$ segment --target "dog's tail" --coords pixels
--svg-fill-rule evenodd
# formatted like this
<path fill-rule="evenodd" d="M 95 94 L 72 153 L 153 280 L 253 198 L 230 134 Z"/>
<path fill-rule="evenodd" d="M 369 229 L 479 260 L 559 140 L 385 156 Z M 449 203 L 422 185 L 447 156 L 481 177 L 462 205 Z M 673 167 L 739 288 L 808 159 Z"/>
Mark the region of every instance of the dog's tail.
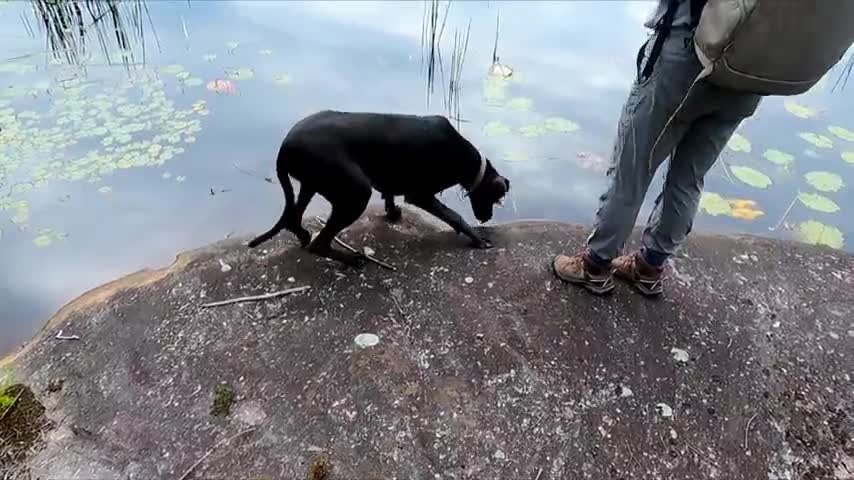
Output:
<path fill-rule="evenodd" d="M 252 240 L 248 244 L 248 248 L 254 248 L 272 238 L 286 227 L 287 222 L 289 207 L 294 206 L 295 198 L 293 187 L 290 181 L 289 176 L 285 171 L 279 177 L 279 181 L 285 196 L 285 205 L 281 216 L 274 226 L 268 231 Z"/>

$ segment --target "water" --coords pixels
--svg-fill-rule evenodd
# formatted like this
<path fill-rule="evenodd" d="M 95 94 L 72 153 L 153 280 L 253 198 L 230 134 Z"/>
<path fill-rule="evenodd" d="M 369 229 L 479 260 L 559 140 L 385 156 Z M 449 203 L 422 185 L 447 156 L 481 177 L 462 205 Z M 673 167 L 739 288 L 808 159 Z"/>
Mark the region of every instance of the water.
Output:
<path fill-rule="evenodd" d="M 459 102 L 461 132 L 486 152 L 515 188 L 496 221 L 541 217 L 590 225 L 605 181 L 602 171 L 610 149 L 619 112 L 633 78 L 635 53 L 647 34 L 641 24 L 652 5 L 647 2 L 455 2 L 448 13 L 441 44 L 444 76 L 437 73 L 428 108 L 421 38 L 425 6 L 419 2 L 315 2 L 150 2 L 151 25 L 145 22 L 145 67 L 108 66 L 97 50 L 84 70 L 48 63 L 43 32 L 27 33 L 21 15 L 36 25 L 26 2 L 0 3 L 0 60 L 24 57 L 0 63 L 0 153 L 0 206 L 0 264 L 4 269 L 0 282 L 0 352 L 25 341 L 59 306 L 89 289 L 141 268 L 168 264 L 177 253 L 231 236 L 264 232 L 279 215 L 282 204 L 280 188 L 263 179 L 273 176 L 274 157 L 284 133 L 301 116 L 320 109 L 443 113 L 455 32 L 464 35 L 470 19 L 470 37 L 461 76 Z M 844 210 L 853 202 L 854 167 L 840 156 L 854 145 L 826 131 L 831 124 L 853 129 L 852 89 L 830 92 L 839 71 L 833 71 L 824 85 L 793 101 L 816 110 L 813 118 L 803 119 L 788 113 L 781 98 L 767 98 L 758 112 L 739 132 L 751 142 L 751 153 L 728 151 L 722 156 L 728 166 L 748 166 L 766 174 L 774 184 L 762 190 L 739 182 L 721 161 L 709 175 L 706 190 L 727 199 L 752 199 L 763 214 L 752 220 L 700 214 L 696 231 L 742 232 L 792 239 L 803 221 L 814 220 L 839 229 L 845 250 L 854 250 L 854 217 Z M 845 184 L 837 191 L 819 192 L 842 208 L 834 213 L 816 212 L 797 202 L 783 221 L 779 221 L 799 191 L 815 192 L 803 175 L 812 170 L 832 172 Z M 492 63 L 496 21 L 500 9 L 499 59 L 514 72 L 504 86 L 484 85 Z M 765 149 L 780 149 L 796 157 L 787 169 L 762 158 Z M 799 132 L 817 132 L 832 139 L 833 148 L 819 148 L 799 138 Z M 228 79 L 233 74 L 234 94 L 217 93 L 205 88 L 210 80 Z M 450 190 L 442 199 L 471 220 L 469 208 Z M 557 127 L 580 126 L 577 131 L 561 133 L 541 128 L 549 117 L 563 118 Z M 821 241 L 838 243 L 828 226 Z M 317 198 L 311 209 L 320 213 L 326 206 Z M 649 210 L 651 197 L 641 214 L 641 222 Z"/>

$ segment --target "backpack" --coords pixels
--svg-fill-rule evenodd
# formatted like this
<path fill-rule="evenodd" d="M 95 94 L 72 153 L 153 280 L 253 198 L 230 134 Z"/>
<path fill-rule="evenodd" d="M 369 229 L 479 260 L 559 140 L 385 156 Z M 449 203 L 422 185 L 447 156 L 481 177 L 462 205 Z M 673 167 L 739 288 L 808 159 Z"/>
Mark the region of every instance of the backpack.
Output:
<path fill-rule="evenodd" d="M 796 95 L 806 92 L 840 61 L 854 41 L 854 0 L 707 0 L 702 8 L 695 32 L 694 41 L 696 53 L 704 68 L 700 77 L 711 83 L 722 87 L 764 95 Z"/>

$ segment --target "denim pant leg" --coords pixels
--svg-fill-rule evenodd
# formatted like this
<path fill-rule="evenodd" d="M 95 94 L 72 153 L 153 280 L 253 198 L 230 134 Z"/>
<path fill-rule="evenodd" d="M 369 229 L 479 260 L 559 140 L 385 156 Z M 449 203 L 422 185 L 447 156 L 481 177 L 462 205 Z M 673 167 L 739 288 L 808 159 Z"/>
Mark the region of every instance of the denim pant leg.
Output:
<path fill-rule="evenodd" d="M 658 197 L 643 234 L 643 247 L 651 251 L 650 255 L 660 261 L 674 254 L 690 233 L 703 189 L 705 176 L 712 167 L 734 132 L 743 120 L 754 113 L 761 97 L 757 95 L 728 91 L 704 84 L 693 90 L 691 102 L 686 106 L 686 113 L 696 117 L 684 134 L 672 156 L 662 192 Z"/>
<path fill-rule="evenodd" d="M 661 54 L 650 77 L 641 83 L 635 82 L 621 115 L 615 144 L 608 173 L 610 184 L 606 192 L 601 198 L 594 229 L 587 242 L 588 248 L 601 260 L 611 260 L 619 255 L 632 231 L 645 196 L 654 174 L 662 162 L 678 143 L 689 124 L 675 118 L 665 132 L 664 128 L 685 97 L 701 69 L 688 34 L 672 32 L 662 49 Z M 663 131 L 664 133 L 653 152 L 653 147 Z"/>

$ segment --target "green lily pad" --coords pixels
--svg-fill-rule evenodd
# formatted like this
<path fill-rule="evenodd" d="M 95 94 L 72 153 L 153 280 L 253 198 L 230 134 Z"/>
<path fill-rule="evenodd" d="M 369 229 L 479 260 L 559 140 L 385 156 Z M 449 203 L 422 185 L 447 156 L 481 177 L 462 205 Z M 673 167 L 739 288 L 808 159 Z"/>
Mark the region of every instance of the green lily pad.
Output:
<path fill-rule="evenodd" d="M 509 100 L 506 105 L 508 108 L 519 111 L 530 111 L 532 107 L 533 103 L 530 98 L 522 97 L 516 97 Z"/>
<path fill-rule="evenodd" d="M 37 69 L 35 65 L 15 63 L 0 63 L 0 73 L 5 73 L 24 74 L 33 72 Z"/>
<path fill-rule="evenodd" d="M 197 77 L 192 77 L 187 79 L 182 83 L 187 86 L 192 87 L 199 86 L 203 84 L 203 80 Z"/>
<path fill-rule="evenodd" d="M 33 243 L 36 247 L 41 248 L 45 248 L 51 244 L 53 240 L 51 236 L 44 234 L 42 234 L 37 236 L 33 239 Z"/>
<path fill-rule="evenodd" d="M 834 213 L 840 210 L 840 207 L 831 199 L 819 194 L 811 193 L 806 193 L 800 192 L 798 196 L 799 201 L 804 205 L 814 210 L 825 213 Z"/>
<path fill-rule="evenodd" d="M 506 99 L 508 82 L 505 78 L 494 76 L 487 76 L 483 82 L 483 94 L 486 104 L 490 106 L 498 106 L 503 105 Z"/>
<path fill-rule="evenodd" d="M 731 204 L 719 194 L 710 192 L 703 192 L 700 199 L 699 208 L 706 213 L 713 216 L 726 215 L 731 212 Z"/>
<path fill-rule="evenodd" d="M 179 64 L 172 64 L 166 66 L 159 70 L 163 73 L 171 75 L 175 75 L 185 70 L 183 66 Z"/>
<path fill-rule="evenodd" d="M 829 137 L 822 135 L 809 132 L 803 132 L 799 134 L 800 138 L 810 143 L 819 148 L 833 148 L 833 141 Z"/>
<path fill-rule="evenodd" d="M 785 167 L 791 166 L 796 158 L 792 155 L 778 150 L 770 149 L 764 152 L 763 156 L 769 161 L 775 164 Z"/>
<path fill-rule="evenodd" d="M 829 126 L 828 131 L 839 138 L 846 141 L 854 142 L 854 131 L 849 130 L 845 128 L 837 126 Z"/>
<path fill-rule="evenodd" d="M 498 121 L 489 121 L 483 128 L 484 134 L 491 137 L 505 135 L 510 132 L 510 127 L 502 122 Z"/>
<path fill-rule="evenodd" d="M 740 152 L 749 153 L 753 150 L 750 142 L 747 138 L 740 134 L 734 133 L 728 142 L 727 147 L 736 152 Z"/>
<path fill-rule="evenodd" d="M 560 133 L 571 133 L 579 130 L 580 126 L 568 119 L 557 117 L 550 117 L 545 120 L 544 127 L 548 130 Z"/>
<path fill-rule="evenodd" d="M 108 186 L 103 186 L 99 188 L 98 187 L 98 192 L 102 194 L 110 194 L 112 191 L 112 187 Z"/>
<path fill-rule="evenodd" d="M 190 72 L 186 71 L 183 71 L 179 72 L 175 75 L 178 80 L 187 80 L 191 76 Z"/>
<path fill-rule="evenodd" d="M 823 245 L 838 249 L 842 249 L 844 245 L 844 237 L 841 231 L 837 227 L 829 225 L 813 220 L 809 220 L 798 224 L 795 233 L 796 237 L 802 242 L 815 245 Z"/>
<path fill-rule="evenodd" d="M 530 160 L 530 156 L 527 152 L 520 150 L 513 150 L 515 151 L 506 152 L 502 157 L 505 161 L 512 162 L 526 162 Z"/>
<path fill-rule="evenodd" d="M 769 177 L 763 173 L 750 167 L 744 166 L 732 166 L 730 169 L 731 173 L 740 181 L 748 185 L 756 188 L 765 189 L 773 183 Z"/>
<path fill-rule="evenodd" d="M 231 69 L 227 70 L 226 75 L 229 79 L 236 80 L 248 80 L 254 78 L 254 70 L 250 68 L 239 68 L 235 69 Z"/>
<path fill-rule="evenodd" d="M 281 86 L 285 86 L 290 84 L 292 80 L 288 74 L 275 74 L 272 78 L 273 83 Z"/>
<path fill-rule="evenodd" d="M 835 192 L 842 188 L 844 184 L 842 177 L 834 173 L 823 171 L 811 171 L 804 175 L 806 182 L 818 190 L 824 192 Z"/>
<path fill-rule="evenodd" d="M 846 151 L 841 153 L 841 158 L 846 162 L 850 164 L 854 164 L 854 151 Z"/>
<path fill-rule="evenodd" d="M 537 124 L 533 124 L 520 127 L 518 132 L 524 137 L 529 138 L 533 138 L 542 136 L 547 133 L 545 126 Z"/>
<path fill-rule="evenodd" d="M 784 107 L 788 112 L 797 117 L 801 118 L 806 119 L 814 117 L 818 114 L 818 110 L 802 105 L 790 100 L 786 100 L 784 103 Z"/>

